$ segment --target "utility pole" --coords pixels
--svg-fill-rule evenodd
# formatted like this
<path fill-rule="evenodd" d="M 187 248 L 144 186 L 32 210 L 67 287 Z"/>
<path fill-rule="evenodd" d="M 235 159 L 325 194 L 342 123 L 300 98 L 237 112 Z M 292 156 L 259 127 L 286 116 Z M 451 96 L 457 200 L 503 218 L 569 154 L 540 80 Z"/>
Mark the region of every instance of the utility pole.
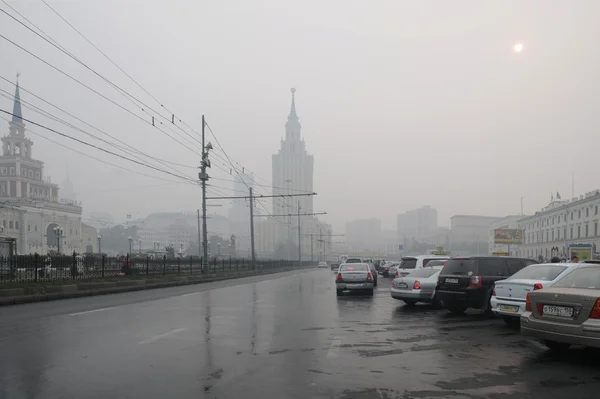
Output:
<path fill-rule="evenodd" d="M 200 209 L 198 209 L 197 212 L 197 219 L 198 239 L 198 256 L 201 257 L 202 257 L 202 245 L 200 223 Z"/>
<path fill-rule="evenodd" d="M 252 267 L 254 270 L 255 264 L 255 252 L 254 231 L 254 224 L 253 203 L 253 190 L 251 186 L 249 189 L 249 194 L 250 216 L 250 222 L 251 244 L 251 255 Z"/>
<path fill-rule="evenodd" d="M 318 260 L 322 261 L 323 259 L 323 245 L 322 232 L 322 228 L 320 228 L 319 239 L 319 243 L 321 248 L 320 259 Z"/>
<path fill-rule="evenodd" d="M 206 218 L 206 183 L 209 178 L 205 168 L 210 167 L 210 162 L 208 158 L 208 151 L 213 148 L 210 142 L 205 146 L 205 118 L 202 114 L 202 153 L 201 172 L 198 174 L 201 181 L 202 189 L 202 210 L 203 244 L 203 269 L 206 274 L 208 271 L 208 242 Z"/>
<path fill-rule="evenodd" d="M 300 216 L 300 202 L 298 199 L 298 207 L 297 211 L 298 215 L 297 217 L 298 227 L 298 235 L 299 259 L 300 265 L 302 261 L 302 254 L 301 256 L 302 251 L 301 242 L 301 235 Z"/>
<path fill-rule="evenodd" d="M 287 243 L 287 260 L 291 260 L 291 244 L 292 246 L 291 237 L 291 230 L 292 228 L 291 223 L 292 203 L 290 195 L 290 185 L 293 181 L 291 179 L 287 179 L 283 182 L 287 183 L 287 190 L 286 207 L 288 208 L 288 212 L 286 213 L 290 214 L 287 219 L 288 234 Z"/>
<path fill-rule="evenodd" d="M 311 262 L 315 261 L 314 260 L 313 253 L 313 235 L 311 232 L 310 237 L 310 242 L 311 258 Z"/>

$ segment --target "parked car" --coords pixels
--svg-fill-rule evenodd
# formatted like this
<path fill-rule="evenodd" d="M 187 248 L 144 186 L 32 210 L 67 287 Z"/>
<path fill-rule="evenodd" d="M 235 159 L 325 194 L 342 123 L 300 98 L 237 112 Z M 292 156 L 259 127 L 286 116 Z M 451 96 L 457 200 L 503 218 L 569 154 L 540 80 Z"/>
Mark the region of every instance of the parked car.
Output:
<path fill-rule="evenodd" d="M 527 266 L 538 262 L 529 259 L 510 257 L 482 256 L 464 257 L 451 258 L 443 268 L 438 278 L 438 283 L 436 289 L 436 295 L 442 306 L 454 314 L 462 314 L 468 308 L 472 308 L 491 311 L 491 300 L 494 283 L 499 280 L 503 280 Z"/>
<path fill-rule="evenodd" d="M 378 273 L 374 264 L 372 263 L 366 263 L 368 264 L 372 274 L 374 281 L 374 286 L 376 287 L 378 284 Z"/>
<path fill-rule="evenodd" d="M 511 276 L 507 279 L 495 282 L 491 300 L 491 310 L 497 315 L 503 317 L 506 323 L 510 325 L 518 325 L 521 315 L 525 310 L 525 305 L 526 295 L 528 292 L 551 287 L 555 283 L 566 275 L 584 264 L 580 263 L 551 263 L 549 264 L 534 264 L 526 267 Z"/>
<path fill-rule="evenodd" d="M 438 304 L 435 295 L 435 290 L 437 283 L 438 276 L 441 271 L 441 267 L 434 267 L 432 268 L 424 268 L 412 271 L 409 275 L 402 277 L 395 278 L 392 283 L 392 287 L 390 291 L 392 298 L 404 301 L 408 306 L 412 306 L 419 302 Z"/>
<path fill-rule="evenodd" d="M 320 261 L 318 264 L 318 268 L 326 268 L 328 267 L 327 262 L 323 261 Z"/>
<path fill-rule="evenodd" d="M 416 269 L 420 269 L 424 267 L 434 260 L 440 260 L 445 262 L 446 260 L 451 259 L 447 256 L 431 255 L 424 255 L 422 256 L 415 256 L 403 257 L 396 271 L 392 276 L 396 278 L 405 276 L 409 274 L 411 270 Z"/>
<path fill-rule="evenodd" d="M 398 262 L 391 262 L 387 264 L 386 263 L 386 268 L 384 268 L 384 273 L 388 274 L 386 275 L 384 274 L 385 277 L 389 277 L 393 278 L 395 276 L 397 269 L 400 264 L 399 260 Z"/>
<path fill-rule="evenodd" d="M 337 296 L 342 295 L 344 291 L 359 291 L 366 292 L 372 296 L 374 291 L 374 279 L 369 266 L 365 263 L 345 263 L 340 266 L 336 280 L 336 290 Z"/>
<path fill-rule="evenodd" d="M 550 350 L 564 350 L 573 344 L 594 347 L 600 347 L 600 265 L 584 264 L 582 266 L 572 271 L 556 282 L 553 287 L 527 293 L 525 305 L 526 309 L 521 316 L 521 332 L 525 335 L 540 339 Z"/>
<path fill-rule="evenodd" d="M 388 261 L 381 267 L 380 274 L 384 277 L 389 277 L 390 275 L 389 273 L 391 268 L 398 265 L 401 262 L 397 261 Z"/>
<path fill-rule="evenodd" d="M 449 259 L 441 259 L 437 260 L 431 260 L 423 266 L 424 268 L 433 267 L 438 267 L 441 269 L 445 264 L 448 260 Z"/>
<path fill-rule="evenodd" d="M 347 258 L 345 262 L 342 263 L 364 263 L 362 259 L 360 258 Z"/>

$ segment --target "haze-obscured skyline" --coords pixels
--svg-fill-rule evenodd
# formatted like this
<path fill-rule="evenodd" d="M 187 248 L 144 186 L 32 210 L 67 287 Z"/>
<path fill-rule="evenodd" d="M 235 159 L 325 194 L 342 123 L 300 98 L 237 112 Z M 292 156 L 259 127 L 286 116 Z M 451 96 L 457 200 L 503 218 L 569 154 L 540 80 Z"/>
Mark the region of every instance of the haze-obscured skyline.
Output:
<path fill-rule="evenodd" d="M 308 151 L 315 156 L 315 210 L 330 213 L 324 219 L 340 230 L 348 220 L 378 216 L 386 228 L 395 227 L 396 214 L 424 205 L 434 206 L 439 212 L 438 224 L 447 225 L 452 214 L 508 215 L 520 213 L 520 198 L 524 197 L 524 213 L 533 213 L 549 202 L 551 193 L 570 197 L 573 171 L 576 195 L 600 187 L 595 168 L 595 150 L 600 144 L 596 95 L 600 88 L 600 55 L 594 39 L 599 35 L 600 4 L 592 0 L 573 3 L 507 1 L 494 3 L 471 1 L 437 2 L 368 2 L 334 0 L 326 2 L 261 1 L 203 2 L 114 1 L 48 2 L 60 13 L 179 118 L 200 132 L 202 113 L 229 156 L 257 176 L 257 182 L 268 186 L 271 180 L 271 155 L 277 151 L 290 106 L 290 87 L 296 87 L 297 109 Z M 151 117 L 108 86 L 105 82 L 0 12 L 1 34 L 144 118 L 143 122 L 0 38 L 0 76 L 13 81 L 19 71 L 21 86 L 149 155 L 188 166 L 198 166 L 199 156 L 147 124 Z M 45 162 L 47 174 L 60 184 L 67 169 L 87 213 L 106 210 L 121 220 L 125 214 L 144 215 L 150 212 L 192 210 L 200 207 L 200 188 L 175 182 L 176 178 L 123 161 L 27 124 L 35 157 Z M 7 2 L 89 66 L 158 110 L 159 106 L 41 2 Z M 169 180 L 159 181 L 103 164 L 38 137 L 37 132 L 58 142 L 123 167 Z M 23 107 L 24 117 L 99 145 L 103 144 Z M 222 152 L 216 151 L 210 176 L 231 180 Z M 211 195 L 234 195 L 232 182 L 214 180 Z M 21 99 L 60 115 L 24 91 Z M 193 179 L 198 172 L 192 168 L 172 165 Z M 12 110 L 12 100 L 0 96 L 0 109 Z M 13 94 L 15 86 L 0 80 L 0 88 Z M 8 123 L 0 119 L 0 133 L 8 133 Z M 195 151 L 194 142 L 174 136 Z M 523 52 L 514 54 L 513 45 L 523 43 Z M 3 2 L 0 8 L 15 15 Z"/>

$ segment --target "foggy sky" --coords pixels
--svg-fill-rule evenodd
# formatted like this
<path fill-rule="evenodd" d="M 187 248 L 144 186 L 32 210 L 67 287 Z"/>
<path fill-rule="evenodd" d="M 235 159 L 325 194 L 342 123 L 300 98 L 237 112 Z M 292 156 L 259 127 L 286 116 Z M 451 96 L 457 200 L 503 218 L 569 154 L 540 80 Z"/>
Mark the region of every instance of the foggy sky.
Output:
<path fill-rule="evenodd" d="M 598 104 L 600 59 L 599 1 L 422 1 L 285 0 L 180 1 L 131 0 L 55 1 L 48 2 L 180 119 L 200 132 L 202 113 L 230 157 L 254 173 L 265 186 L 271 181 L 271 155 L 278 150 L 291 100 L 289 89 L 295 86 L 297 108 L 308 151 L 315 155 L 315 210 L 330 213 L 325 219 L 341 230 L 347 220 L 378 216 L 386 228 L 395 228 L 396 214 L 426 204 L 438 209 L 440 225 L 448 225 L 453 214 L 518 215 L 522 196 L 525 213 L 533 213 L 548 203 L 552 192 L 569 198 L 574 171 L 576 196 L 599 187 L 596 156 L 600 145 Z M 201 190 L 190 184 L 172 183 L 178 179 L 120 160 L 29 125 L 30 130 L 109 162 L 172 181 L 160 181 L 130 173 L 88 158 L 28 133 L 34 142 L 33 155 L 45 162 L 47 174 L 60 184 L 67 169 L 88 215 L 90 211 L 109 211 L 120 220 L 128 213 L 141 216 L 154 211 L 194 210 L 200 206 Z M 199 156 L 0 38 L 0 75 L 13 80 L 20 71 L 20 85 L 146 153 L 189 166 L 198 166 Z M 84 62 L 158 111 L 160 107 L 39 1 L 13 1 L 9 3 Z M 150 117 L 90 72 L 0 12 L 0 33 L 60 68 L 149 121 Z M 95 144 L 107 146 L 24 108 L 24 116 Z M 212 180 L 222 194 L 232 195 L 233 183 Z M 22 99 L 60 115 L 23 91 Z M 231 176 L 213 166 L 210 176 L 233 180 Z M 0 96 L 0 108 L 12 111 L 12 102 Z M 521 55 L 511 52 L 516 41 L 525 44 Z M 176 167 L 190 177 L 198 175 L 195 169 Z M 0 88 L 14 93 L 14 86 L 0 80 Z M 8 134 L 8 124 L 0 119 L 0 133 Z M 225 214 L 228 203 L 210 210 Z M 15 14 L 1 2 L 0 8 Z"/>

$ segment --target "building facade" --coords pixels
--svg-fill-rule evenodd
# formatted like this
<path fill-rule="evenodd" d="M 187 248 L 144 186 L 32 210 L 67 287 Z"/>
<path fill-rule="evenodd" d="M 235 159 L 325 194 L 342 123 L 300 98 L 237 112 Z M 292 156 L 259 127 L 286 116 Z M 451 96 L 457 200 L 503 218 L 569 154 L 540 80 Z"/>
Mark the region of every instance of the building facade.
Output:
<path fill-rule="evenodd" d="M 600 230 L 598 226 L 600 219 L 599 209 L 600 205 L 600 190 L 595 190 L 572 200 L 554 200 L 547 206 L 533 215 L 520 220 L 518 225 L 523 231 L 524 244 L 521 248 L 521 255 L 537 259 L 540 255 L 545 259 L 549 259 L 553 256 L 564 258 L 569 257 L 569 246 L 589 246 L 595 254 L 600 243 Z"/>
<path fill-rule="evenodd" d="M 418 240 L 424 237 L 430 236 L 437 228 L 437 210 L 428 205 L 417 209 L 406 212 L 397 216 L 397 222 L 398 242 L 405 245 L 413 240 Z"/>
<path fill-rule="evenodd" d="M 487 254 L 488 248 L 490 226 L 503 218 L 497 217 L 473 215 L 455 215 L 451 217 L 451 228 L 448 249 L 452 251 L 453 255 L 480 255 Z"/>
<path fill-rule="evenodd" d="M 0 209 L 0 232 L 17 240 L 17 254 L 37 253 L 44 254 L 51 251 L 59 251 L 63 253 L 82 252 L 82 226 L 81 219 L 82 207 L 79 202 L 59 197 L 59 186 L 53 183 L 50 178 L 44 176 L 44 165 L 42 161 L 33 158 L 33 143 L 26 135 L 25 124 L 23 120 L 19 85 L 17 81 L 14 99 L 12 117 L 9 123 L 9 133 L 2 138 L 2 156 L 0 156 L 0 201 L 3 205 Z"/>

